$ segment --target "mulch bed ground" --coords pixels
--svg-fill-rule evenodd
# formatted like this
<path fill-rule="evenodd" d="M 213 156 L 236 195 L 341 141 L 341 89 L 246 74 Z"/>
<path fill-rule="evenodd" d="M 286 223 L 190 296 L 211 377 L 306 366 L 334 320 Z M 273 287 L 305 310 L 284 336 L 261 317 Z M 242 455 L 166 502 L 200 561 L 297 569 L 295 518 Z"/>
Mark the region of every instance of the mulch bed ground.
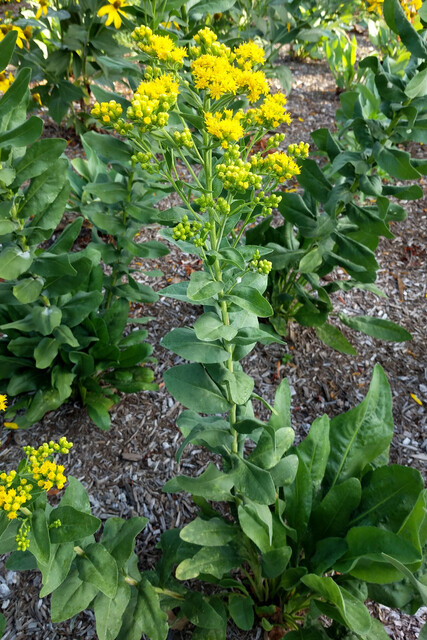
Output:
<path fill-rule="evenodd" d="M 377 283 L 388 296 L 382 299 L 364 291 L 335 294 L 336 309 L 352 313 L 377 315 L 399 323 L 412 333 L 413 340 L 405 343 L 386 343 L 349 331 L 344 331 L 358 351 L 358 357 L 343 355 L 325 346 L 317 339 L 313 330 L 292 325 L 286 347 L 276 345 L 260 346 L 244 360 L 245 369 L 255 380 L 255 391 L 271 401 L 280 378 L 288 377 L 293 399 L 292 416 L 297 439 L 305 436 L 313 419 L 325 412 L 331 417 L 349 409 L 362 400 L 367 390 L 375 363 L 380 363 L 388 375 L 394 399 L 395 435 L 391 450 L 392 462 L 415 466 L 425 474 L 427 457 L 427 435 L 425 429 L 425 407 L 427 403 L 427 377 L 425 309 L 427 291 L 425 273 L 427 203 L 421 200 L 407 203 L 408 219 L 392 225 L 394 239 L 382 241 L 377 251 L 380 268 Z M 178 473 L 199 474 L 209 461 L 206 452 L 188 446 L 180 463 L 174 458 L 182 437 L 174 423 L 182 408 L 166 391 L 162 382 L 162 373 L 182 360 L 159 346 L 160 339 L 175 326 L 190 326 L 198 314 L 197 308 L 162 297 L 156 304 L 134 308 L 135 315 L 153 317 L 147 326 L 158 362 L 154 367 L 159 390 L 127 395 L 112 411 L 112 426 L 110 432 L 102 432 L 94 426 L 80 406 L 68 404 L 46 416 L 44 420 L 29 431 L 13 432 L 11 439 L 0 451 L 0 467 L 10 467 L 19 460 L 21 447 L 66 435 L 74 444 L 67 465 L 67 473 L 80 479 L 88 489 L 94 514 L 103 519 L 113 516 L 129 517 L 139 515 L 148 517 L 150 522 L 136 543 L 142 569 L 151 567 L 158 556 L 155 546 L 162 531 L 168 528 L 181 526 L 193 517 L 194 510 L 188 495 L 173 497 L 160 491 L 163 484 Z M 39 600 L 40 576 L 37 572 L 14 573 L 3 568 L 0 572 L 0 606 L 9 620 L 4 640 L 88 640 L 97 637 L 92 612 L 81 614 L 74 620 L 55 625 L 50 622 L 49 599 Z M 284 143 L 308 141 L 310 131 L 323 126 L 333 128 L 335 111 L 339 105 L 334 82 L 326 64 L 319 62 L 285 60 L 292 70 L 294 82 L 288 105 L 294 119 Z M 372 612 L 382 620 L 390 637 L 394 639 L 415 640 L 427 615 L 426 607 L 412 617 L 372 604 Z M 193 256 L 181 254 L 173 246 L 167 258 L 141 266 L 162 268 L 165 276 L 150 283 L 156 289 L 187 278 L 192 269 L 199 268 Z M 228 638 L 239 640 L 264 638 L 261 628 L 246 633 L 230 626 Z M 142 239 L 157 237 L 158 229 L 142 229 Z M 192 637 L 189 629 L 170 636 L 177 640 Z M 417 145 L 412 152 L 422 157 L 426 150 Z M 52 124 L 49 135 L 61 135 L 61 131 Z M 69 155 L 79 153 L 74 140 Z M 282 357 L 291 354 L 291 360 L 284 365 Z M 264 416 L 262 406 L 256 406 L 260 418 Z"/>

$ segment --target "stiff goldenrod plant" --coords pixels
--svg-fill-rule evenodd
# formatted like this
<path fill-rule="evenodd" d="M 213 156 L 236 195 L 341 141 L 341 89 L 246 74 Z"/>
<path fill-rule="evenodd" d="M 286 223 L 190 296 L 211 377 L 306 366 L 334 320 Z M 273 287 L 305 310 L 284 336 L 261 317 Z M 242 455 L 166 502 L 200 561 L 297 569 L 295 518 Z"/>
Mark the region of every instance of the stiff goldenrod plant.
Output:
<path fill-rule="evenodd" d="M 135 149 L 134 161 L 173 187 L 183 204 L 158 215 L 173 228 L 165 234 L 184 250 L 199 255 L 204 270 L 192 273 L 189 281 L 171 285 L 162 291 L 163 295 L 205 306 L 193 327 L 175 328 L 163 338 L 162 345 L 191 363 L 173 366 L 164 376 L 166 387 L 186 408 L 177 421 L 184 438 L 178 457 L 189 442 L 220 456 L 221 469 L 212 464 L 197 478 L 180 476 L 167 482 L 165 492 L 189 491 L 200 509 L 198 517 L 180 531 L 166 531 L 160 543 L 164 555 L 152 580 L 164 608 L 173 610 L 196 626 L 193 638 L 225 638 L 228 618 L 245 631 L 257 623 L 278 637 L 310 639 L 343 638 L 349 631 L 359 638 L 384 638 L 384 630 L 370 615 L 363 602 L 369 593 L 365 583 L 387 583 L 401 580 L 402 573 L 419 570 L 426 536 L 421 532 L 426 499 L 419 474 L 405 467 L 385 467 L 392 430 L 390 392 L 383 371 L 377 366 L 367 398 L 351 412 L 338 417 L 330 424 L 326 415 L 314 422 L 308 439 L 293 449 L 294 434 L 289 419 L 290 391 L 285 380 L 278 386 L 273 407 L 256 393 L 253 379 L 244 372 L 240 360 L 259 343 L 281 342 L 277 335 L 260 327 L 258 317 L 270 317 L 274 311 L 263 295 L 272 264 L 268 259 L 272 248 L 245 244 L 245 229 L 259 218 L 268 218 L 281 199 L 276 189 L 300 173 L 299 162 L 307 156 L 308 145 L 302 143 L 280 150 L 284 135 L 274 129 L 290 122 L 284 94 L 272 94 L 262 68 L 265 54 L 253 41 L 230 48 L 219 42 L 215 34 L 207 28 L 198 31 L 190 48 L 183 48 L 171 37 L 141 26 L 132 33 L 145 65 L 144 75 L 127 108 L 113 100 L 95 105 L 92 113 L 100 122 L 128 139 Z M 411 498 L 392 526 L 375 502 L 393 495 L 392 486 L 401 486 L 405 478 Z M 181 582 L 199 578 L 216 586 L 209 597 L 185 588 Z M 254 401 L 263 403 L 272 414 L 267 423 L 256 418 Z M 318 619 L 323 613 L 334 621 L 326 630 Z M 408 607 L 420 603 L 415 591 L 411 592 Z M 129 638 L 137 623 L 136 618 L 125 627 Z M 409 520 L 413 537 L 409 550 L 406 526 Z M 257 142 L 267 137 L 264 152 L 257 151 Z M 223 510 L 210 503 L 225 502 Z M 169 574 L 176 564 L 175 577 Z"/>

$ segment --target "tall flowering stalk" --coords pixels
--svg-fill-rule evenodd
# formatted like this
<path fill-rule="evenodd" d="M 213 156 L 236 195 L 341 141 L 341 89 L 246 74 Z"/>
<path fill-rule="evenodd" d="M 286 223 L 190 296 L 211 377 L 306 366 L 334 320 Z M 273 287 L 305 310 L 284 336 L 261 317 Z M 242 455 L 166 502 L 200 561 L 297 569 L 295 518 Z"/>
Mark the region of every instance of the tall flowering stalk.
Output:
<path fill-rule="evenodd" d="M 177 221 L 169 237 L 188 250 L 198 254 L 204 263 L 204 272 L 193 275 L 185 292 L 173 287 L 162 291 L 167 296 L 183 295 L 194 302 L 214 306 L 218 321 L 230 330 L 216 330 L 208 340 L 220 340 L 226 370 L 233 375 L 242 350 L 233 339 L 242 327 L 234 325 L 233 314 L 238 309 L 254 315 L 251 326 L 257 325 L 256 316 L 271 316 L 271 307 L 262 297 L 271 263 L 262 256 L 270 251 L 264 248 L 246 247 L 242 244 L 245 228 L 261 216 L 269 216 L 282 197 L 275 193 L 278 187 L 299 173 L 298 158 L 307 156 L 308 144 L 290 145 L 286 152 L 277 149 L 285 135 L 276 133 L 268 137 L 264 151 L 256 151 L 259 141 L 283 124 L 290 124 L 291 120 L 286 108 L 286 98 L 282 93 L 272 94 L 263 70 L 265 52 L 253 42 L 245 42 L 232 49 L 221 43 L 209 28 L 202 29 L 194 37 L 194 46 L 179 47 L 169 35 L 155 35 L 149 27 L 142 26 L 134 30 L 132 37 L 145 62 L 145 74 L 126 111 L 115 101 L 95 105 L 91 114 L 106 127 L 110 127 L 130 140 L 135 150 L 133 161 L 171 184 L 186 207 L 173 210 L 171 214 Z M 234 427 L 238 405 L 247 403 L 251 394 L 236 399 L 230 391 L 224 391 L 224 406 L 228 408 L 234 453 L 238 451 L 238 437 Z M 165 345 L 177 353 L 182 351 L 179 331 L 174 331 L 165 340 Z M 204 330 L 195 329 L 191 338 L 203 342 Z M 173 371 L 166 376 L 166 383 L 175 396 L 174 384 L 169 381 Z M 208 364 L 213 362 L 198 357 L 197 363 Z"/>

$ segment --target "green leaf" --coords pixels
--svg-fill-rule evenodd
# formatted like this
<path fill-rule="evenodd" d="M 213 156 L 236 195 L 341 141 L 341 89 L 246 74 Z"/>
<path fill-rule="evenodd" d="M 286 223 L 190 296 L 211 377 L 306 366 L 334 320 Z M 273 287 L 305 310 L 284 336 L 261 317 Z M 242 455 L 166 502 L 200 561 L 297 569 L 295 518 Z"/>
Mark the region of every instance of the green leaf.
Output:
<path fill-rule="evenodd" d="M 34 352 L 34 356 L 36 363 L 36 367 L 40 369 L 45 369 L 49 367 L 52 363 L 56 356 L 58 352 L 59 346 L 59 342 L 54 338 L 44 337 L 39 343 Z"/>
<path fill-rule="evenodd" d="M 198 627 L 203 632 L 202 639 L 210 640 L 211 637 L 208 630 L 214 631 L 224 626 L 223 618 L 201 593 L 197 592 L 187 592 L 184 602 L 181 605 L 181 612 L 190 622 Z"/>
<path fill-rule="evenodd" d="M 312 573 L 302 577 L 301 581 L 313 591 L 333 606 L 323 607 L 319 601 L 315 602 L 323 612 L 328 611 L 328 615 L 358 634 L 363 635 L 367 633 L 371 626 L 371 618 L 368 610 L 361 601 L 344 588 L 337 585 L 333 579 L 329 577 L 319 577 Z"/>
<path fill-rule="evenodd" d="M 384 17 L 388 26 L 396 33 L 398 34 L 407 49 L 416 57 L 427 59 L 427 46 L 424 40 L 406 18 L 398 0 L 385 0 L 384 5 Z"/>
<path fill-rule="evenodd" d="M 274 467 L 268 470 L 271 475 L 275 485 L 278 488 L 290 485 L 294 482 L 298 468 L 299 462 L 298 456 L 291 454 L 281 459 Z"/>
<path fill-rule="evenodd" d="M 227 543 L 236 537 L 238 530 L 236 527 L 220 518 L 215 517 L 208 520 L 204 520 L 198 517 L 180 531 L 180 538 L 184 541 L 202 546 L 213 547 L 221 546 Z"/>
<path fill-rule="evenodd" d="M 300 175 L 298 177 L 298 181 L 304 189 L 305 189 L 318 201 L 322 203 L 326 202 L 329 196 L 332 186 L 328 180 L 326 179 L 321 170 L 315 161 L 310 159 L 301 160 L 302 167 Z"/>
<path fill-rule="evenodd" d="M 243 630 L 251 630 L 254 624 L 254 614 L 253 605 L 254 603 L 251 597 L 243 594 L 231 593 L 229 596 L 228 607 L 230 615 L 237 627 Z"/>
<path fill-rule="evenodd" d="M 68 485 L 60 502 L 59 506 L 62 507 L 68 506 L 85 513 L 91 515 L 91 509 L 89 497 L 82 483 L 72 476 L 68 476 Z"/>
<path fill-rule="evenodd" d="M 81 323 L 90 313 L 98 308 L 103 300 L 103 296 L 101 292 L 97 291 L 78 291 L 66 304 L 62 306 L 63 324 L 65 324 L 71 328 Z"/>
<path fill-rule="evenodd" d="M 99 519 L 85 512 L 80 511 L 71 506 L 63 506 L 61 501 L 61 505 L 52 511 L 49 520 L 50 524 L 59 519 L 61 522 L 61 527 L 50 529 L 50 538 L 53 543 L 73 542 L 95 533 L 100 526 L 101 522 Z"/>
<path fill-rule="evenodd" d="M 29 148 L 24 155 L 15 166 L 16 176 L 13 186 L 18 186 L 22 184 L 27 180 L 34 178 L 50 168 L 58 157 L 62 154 L 66 147 L 66 141 L 61 139 L 43 139 L 37 141 Z"/>
<path fill-rule="evenodd" d="M 119 568 L 123 568 L 131 555 L 135 545 L 135 538 L 144 528 L 149 519 L 142 517 L 133 517 L 128 520 L 124 520 L 121 518 L 109 518 L 105 523 L 101 541 L 104 546 L 111 555 L 116 561 Z"/>
<path fill-rule="evenodd" d="M 418 71 L 409 82 L 406 86 L 405 94 L 412 99 L 419 97 L 424 97 L 427 93 L 427 67 L 421 71 Z"/>
<path fill-rule="evenodd" d="M 320 488 L 325 472 L 330 450 L 329 434 L 330 428 L 329 418 L 327 414 L 315 419 L 311 426 L 308 434 L 304 440 L 298 445 L 297 450 L 298 458 L 303 460 L 311 477 L 314 496 Z"/>
<path fill-rule="evenodd" d="M 73 548 L 73 542 L 56 545 L 51 545 L 50 557 L 48 563 L 44 564 L 39 562 L 38 566 L 42 574 L 42 578 L 43 586 L 40 592 L 40 597 L 44 597 L 50 594 L 62 584 L 69 572 L 72 561 L 75 555 Z"/>
<path fill-rule="evenodd" d="M 18 32 L 14 30 L 8 32 L 1 42 L 0 47 L 0 71 L 4 71 L 9 63 L 13 53 L 15 46 Z"/>
<path fill-rule="evenodd" d="M 81 580 L 95 585 L 101 592 L 109 598 L 114 598 L 117 592 L 118 580 L 118 568 L 115 560 L 101 543 L 95 542 L 84 548 L 84 556 L 77 555 L 76 564 L 79 574 Z"/>
<path fill-rule="evenodd" d="M 61 310 L 57 307 L 52 305 L 48 307 L 36 306 L 32 311 L 32 317 L 36 330 L 44 336 L 48 336 L 55 328 L 61 324 L 62 314 Z"/>
<path fill-rule="evenodd" d="M 273 522 L 271 510 L 267 505 L 263 505 L 252 502 L 246 501 L 246 503 L 238 505 L 238 515 L 240 527 L 246 536 L 254 542 L 262 553 L 266 553 L 272 549 Z"/>
<path fill-rule="evenodd" d="M 404 575 L 412 584 L 418 591 L 422 599 L 423 604 L 427 607 L 427 585 L 423 583 L 416 579 L 413 573 L 403 564 L 390 555 L 383 553 L 384 559 L 390 563 Z"/>
<path fill-rule="evenodd" d="M 61 622 L 74 616 L 86 609 L 98 593 L 98 589 L 93 585 L 89 583 L 85 583 L 80 580 L 77 569 L 74 569 L 56 590 L 53 592 L 51 600 L 51 618 L 53 622 Z"/>
<path fill-rule="evenodd" d="M 363 490 L 360 504 L 351 522 L 351 526 L 370 525 L 388 529 L 398 534 L 401 528 L 412 511 L 424 487 L 423 479 L 416 469 L 395 464 L 395 465 L 380 467 L 367 473 L 363 479 Z"/>
<path fill-rule="evenodd" d="M 0 278 L 7 280 L 13 280 L 17 278 L 26 271 L 28 270 L 33 261 L 33 257 L 29 251 L 23 251 L 17 246 L 8 246 L 0 252 Z"/>
<path fill-rule="evenodd" d="M 331 421 L 330 432 L 330 441 L 331 449 L 326 470 L 325 476 L 329 484 L 333 485 L 351 477 L 358 476 L 368 464 L 389 447 L 393 434 L 393 423 L 391 394 L 387 379 L 381 367 L 376 364 L 368 393 L 362 402 L 348 412 L 337 416 Z"/>
<path fill-rule="evenodd" d="M 411 157 L 409 153 L 398 149 L 391 149 L 383 147 L 376 143 L 373 149 L 373 154 L 378 165 L 393 177 L 402 180 L 420 179 L 421 174 L 411 165 L 410 161 Z"/>
<path fill-rule="evenodd" d="M 180 491 L 185 491 L 193 495 L 202 497 L 208 500 L 220 501 L 223 500 L 227 501 L 231 499 L 231 495 L 230 491 L 234 484 L 234 478 L 229 474 L 225 474 L 221 472 L 210 462 L 207 468 L 200 476 L 194 478 L 183 476 L 178 476 L 166 482 L 161 491 L 172 493 Z"/>
<path fill-rule="evenodd" d="M 0 148 L 9 146 L 18 147 L 25 147 L 36 141 L 41 135 L 43 128 L 43 121 L 39 118 L 35 116 L 30 116 L 30 118 L 20 125 L 4 133 L 0 133 Z"/>
<path fill-rule="evenodd" d="M 348 316 L 343 313 L 339 313 L 339 319 L 347 326 L 353 329 L 358 330 L 372 337 L 379 339 L 397 342 L 407 341 L 412 339 L 411 334 L 398 324 L 386 319 L 369 316 Z"/>
<path fill-rule="evenodd" d="M 6 627 L 6 619 L 4 615 L 2 614 L 0 614 L 0 638 L 3 635 Z M 12 33 L 14 32 L 9 32 Z"/>
<path fill-rule="evenodd" d="M 219 316 L 213 312 L 206 312 L 196 320 L 194 327 L 195 333 L 198 339 L 202 341 L 214 341 L 219 339 L 223 339 L 228 341 L 233 339 L 237 333 L 237 329 L 229 325 L 225 325 Z"/>
<path fill-rule="evenodd" d="M 332 325 L 326 323 L 322 325 L 314 327 L 316 333 L 319 339 L 327 345 L 336 350 L 342 353 L 345 353 L 351 355 L 357 355 L 356 351 L 349 341 L 345 337 L 338 328 Z"/>
<path fill-rule="evenodd" d="M 51 546 L 50 544 L 48 524 L 46 518 L 45 508 L 41 508 L 34 511 L 31 518 L 30 543 L 29 551 L 36 557 L 36 561 L 46 565 L 49 562 Z"/>
<path fill-rule="evenodd" d="M 38 298 L 42 290 L 44 285 L 44 280 L 40 279 L 29 277 L 31 278 L 26 278 L 18 282 L 18 284 L 13 287 L 13 294 L 17 300 L 24 304 L 35 302 Z"/>
<path fill-rule="evenodd" d="M 229 410 L 230 405 L 218 387 L 208 375 L 203 367 L 199 364 L 186 364 L 173 367 L 164 373 L 164 381 L 167 389 L 177 400 L 190 409 L 197 411 L 202 411 L 207 414 L 222 413 Z"/>
<path fill-rule="evenodd" d="M 96 630 L 99 640 L 114 640 L 116 639 L 122 625 L 122 619 L 131 597 L 131 590 L 129 585 L 120 576 L 117 592 L 114 598 L 110 598 L 101 592 L 96 596 L 93 606 L 96 623 Z"/>
<path fill-rule="evenodd" d="M 273 309 L 269 303 L 258 290 L 253 287 L 241 285 L 236 285 L 232 290 L 233 294 L 228 294 L 227 298 L 232 302 L 241 308 L 253 313 L 259 317 L 268 317 L 273 315 Z"/>
<path fill-rule="evenodd" d="M 334 570 L 344 573 L 349 573 L 356 578 L 368 582 L 384 584 L 401 580 L 401 574 L 395 567 L 391 566 L 388 560 L 384 558 L 384 554 L 391 556 L 412 570 L 418 569 L 421 563 L 422 556 L 414 546 L 399 536 L 389 531 L 371 526 L 353 527 L 347 534 L 346 539 L 348 550 L 344 556 L 334 564 Z"/>
<path fill-rule="evenodd" d="M 360 481 L 356 478 L 349 478 L 342 483 L 332 487 L 320 503 L 313 509 L 311 517 L 310 530 L 313 530 L 316 539 L 342 536 L 346 533 L 352 512 L 357 508 L 360 502 L 362 491 Z"/>
<path fill-rule="evenodd" d="M 223 283 L 215 281 L 205 272 L 196 271 L 191 274 L 187 290 L 187 295 L 189 299 L 195 302 L 201 302 L 209 299 L 220 292 L 223 288 Z"/>
<path fill-rule="evenodd" d="M 86 395 L 86 407 L 90 418 L 101 430 L 108 430 L 111 425 L 111 420 L 109 410 L 115 402 L 110 398 L 94 393 Z"/>
<path fill-rule="evenodd" d="M 294 482 L 289 486 L 284 486 L 284 492 L 286 501 L 285 518 L 289 525 L 293 528 L 302 536 L 306 530 L 310 515 L 312 506 L 312 483 L 310 473 L 304 461 L 300 458 Z"/>
<path fill-rule="evenodd" d="M 231 459 L 233 467 L 232 475 L 235 487 L 250 499 L 261 504 L 274 504 L 276 497 L 276 493 L 274 483 L 269 472 L 256 466 L 247 460 L 232 454 Z"/>
<path fill-rule="evenodd" d="M 218 343 L 209 342 L 207 343 L 198 339 L 194 330 L 187 328 L 178 328 L 171 331 L 161 341 L 162 346 L 176 354 L 188 360 L 201 363 L 218 363 L 223 362 L 229 358 L 230 354 Z"/>
<path fill-rule="evenodd" d="M 206 574 L 211 575 L 219 579 L 225 574 L 240 565 L 241 559 L 236 549 L 229 546 L 223 546 L 219 547 L 204 547 L 193 556 L 181 562 L 176 569 L 176 577 L 180 580 L 189 580 L 197 577 L 201 574 Z"/>

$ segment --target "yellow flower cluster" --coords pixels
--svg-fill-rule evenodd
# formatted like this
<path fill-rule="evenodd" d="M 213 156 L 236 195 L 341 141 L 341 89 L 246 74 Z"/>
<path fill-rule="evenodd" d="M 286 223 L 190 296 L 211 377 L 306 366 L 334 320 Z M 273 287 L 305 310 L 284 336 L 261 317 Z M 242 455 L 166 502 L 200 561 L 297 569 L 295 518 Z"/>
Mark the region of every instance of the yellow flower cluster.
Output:
<path fill-rule="evenodd" d="M 130 106 L 127 111 L 127 117 L 138 124 L 141 132 L 157 128 L 164 127 L 168 122 L 169 116 L 168 111 L 175 105 L 179 91 L 179 85 L 172 75 L 166 74 L 147 81 L 142 81 L 134 95 Z"/>
<path fill-rule="evenodd" d="M 289 113 L 284 109 L 287 101 L 285 95 L 281 93 L 277 93 L 268 95 L 267 96 L 259 107 L 254 109 L 249 109 L 246 113 L 246 125 L 251 126 L 256 125 L 261 126 L 266 129 L 277 128 L 281 123 L 291 124 L 291 119 Z"/>
<path fill-rule="evenodd" d="M 293 156 L 297 158 L 303 159 L 308 157 L 309 151 L 309 143 L 299 142 L 301 143 L 288 145 L 288 155 Z"/>
<path fill-rule="evenodd" d="M 196 88 L 200 90 L 207 90 L 210 97 L 217 99 L 226 94 L 247 94 L 248 98 L 250 102 L 256 102 L 262 94 L 266 95 L 269 91 L 268 82 L 263 72 L 237 68 L 231 64 L 229 60 L 225 57 L 219 57 L 209 54 L 204 54 L 192 62 L 191 66 Z"/>
<path fill-rule="evenodd" d="M 52 441 L 42 444 L 37 450 L 30 446 L 24 447 L 24 451 L 27 455 L 28 461 L 26 472 L 31 474 L 34 480 L 37 481 L 38 486 L 47 492 L 54 486 L 61 490 L 64 487 L 66 479 L 63 466 L 57 464 L 49 458 L 56 453 L 67 454 L 73 445 L 63 436 L 58 443 Z"/>
<path fill-rule="evenodd" d="M 248 70 L 252 68 L 254 65 L 259 64 L 263 65 L 265 60 L 265 53 L 263 49 L 257 45 L 253 41 L 249 41 L 243 43 L 234 49 L 234 53 L 238 66 Z"/>
<path fill-rule="evenodd" d="M 222 112 L 217 112 L 213 114 L 209 112 L 204 114 L 206 130 L 213 136 L 222 141 L 221 146 L 226 149 L 229 145 L 229 142 L 236 142 L 242 138 L 244 134 L 243 128 L 240 122 L 244 115 L 242 111 L 238 111 L 235 115 L 231 110 L 225 110 Z"/>
<path fill-rule="evenodd" d="M 4 472 L 0 474 L 0 509 L 3 509 L 7 513 L 7 517 L 11 520 L 17 518 L 17 512 L 25 503 L 31 499 L 31 492 L 33 488 L 33 485 L 29 484 L 26 478 L 21 478 L 17 487 L 11 487 L 14 483 L 17 472 L 13 469 L 8 475 Z"/>
<path fill-rule="evenodd" d="M 0 410 L 2 411 L 6 411 L 7 405 L 7 396 L 5 395 L 0 395 Z"/>
<path fill-rule="evenodd" d="M 251 156 L 251 167 L 261 174 L 270 175 L 276 178 L 281 183 L 292 178 L 296 175 L 300 174 L 300 168 L 296 162 L 288 155 L 282 152 L 275 152 L 262 158 L 259 154 Z"/>
<path fill-rule="evenodd" d="M 217 42 L 217 35 L 207 27 L 200 30 L 193 38 L 198 46 L 194 46 L 190 47 L 190 52 L 193 57 L 199 57 L 204 54 L 208 54 L 217 57 L 224 57 L 232 61 L 235 57 L 230 48 L 224 44 Z"/>
<path fill-rule="evenodd" d="M 131 35 L 132 39 L 136 42 L 139 49 L 151 57 L 156 58 L 164 63 L 180 67 L 183 65 L 183 59 L 188 55 L 185 47 L 176 47 L 171 37 L 167 35 L 163 36 L 155 35 L 149 27 L 145 26 L 141 26 L 134 29 Z"/>
<path fill-rule="evenodd" d="M 123 111 L 123 110 L 120 104 L 113 100 L 108 102 L 96 103 L 91 111 L 91 115 L 100 120 L 105 124 L 113 123 L 117 121 L 120 117 Z"/>

